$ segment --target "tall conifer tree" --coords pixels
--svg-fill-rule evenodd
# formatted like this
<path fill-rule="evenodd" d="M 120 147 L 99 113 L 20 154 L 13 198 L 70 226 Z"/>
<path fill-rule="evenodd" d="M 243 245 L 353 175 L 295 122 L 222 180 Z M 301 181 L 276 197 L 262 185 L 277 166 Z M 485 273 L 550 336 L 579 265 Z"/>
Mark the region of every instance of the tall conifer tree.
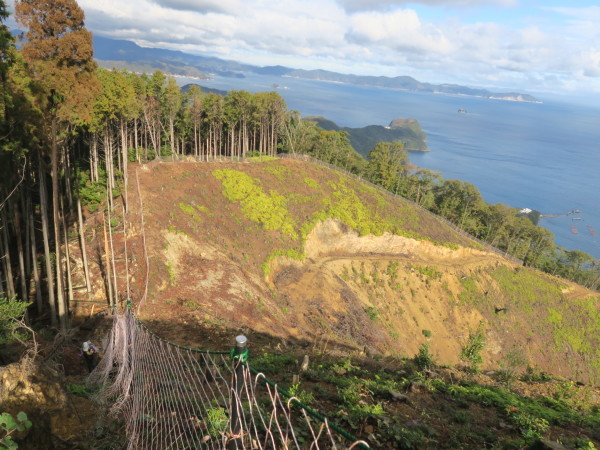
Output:
<path fill-rule="evenodd" d="M 75 0 L 21 0 L 16 2 L 15 9 L 17 21 L 27 28 L 26 41 L 22 48 L 22 54 L 39 86 L 41 94 L 38 99 L 40 109 L 44 112 L 46 127 L 45 134 L 50 151 L 52 183 L 52 203 L 54 234 L 56 249 L 57 286 L 59 317 L 63 330 L 67 325 L 67 305 L 63 298 L 61 286 L 61 248 L 59 188 L 59 156 L 69 124 L 80 125 L 90 120 L 91 108 L 97 90 L 91 33 L 84 27 L 84 13 Z"/>
<path fill-rule="evenodd" d="M 12 36 L 7 27 L 3 23 L 9 15 L 4 0 L 0 0 L 0 127 L 5 119 L 6 100 L 5 97 L 7 94 L 6 90 L 7 72 L 12 59 L 9 50 L 12 44 L 13 40 Z"/>

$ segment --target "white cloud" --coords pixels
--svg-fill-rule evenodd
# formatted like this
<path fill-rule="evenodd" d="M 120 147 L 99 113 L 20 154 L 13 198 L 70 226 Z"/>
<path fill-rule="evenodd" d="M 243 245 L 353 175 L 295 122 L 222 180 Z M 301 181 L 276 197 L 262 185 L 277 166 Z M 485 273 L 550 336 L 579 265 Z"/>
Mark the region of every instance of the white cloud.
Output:
<path fill-rule="evenodd" d="M 423 25 L 414 10 L 397 10 L 389 14 L 375 12 L 358 13 L 350 17 L 350 28 L 347 34 L 349 41 L 369 47 L 373 45 L 395 52 L 401 52 L 405 51 L 412 52 L 447 53 L 452 49 L 452 45 L 439 29 L 431 25 Z"/>
<path fill-rule="evenodd" d="M 547 10 L 556 12 L 563 15 L 570 17 L 576 20 L 586 22 L 591 21 L 591 22 L 600 20 L 600 6 L 589 6 L 585 7 L 546 7 Z"/>
<path fill-rule="evenodd" d="M 583 53 L 582 55 L 583 65 L 583 75 L 587 77 L 600 77 L 600 51 L 595 49 Z"/>
<path fill-rule="evenodd" d="M 520 12 L 526 16 L 535 16 L 536 21 L 484 22 L 465 22 L 459 8 L 486 6 L 511 15 L 519 11 L 512 0 L 424 0 L 413 2 L 432 7 L 443 6 L 446 13 L 436 20 L 427 18 L 403 1 L 381 0 L 167 0 L 78 0 L 86 12 L 88 28 L 107 36 L 134 40 L 140 45 L 157 46 L 237 60 L 246 63 L 262 65 L 280 64 L 300 68 L 318 68 L 363 74 L 396 76 L 408 74 L 425 81 L 476 85 L 497 84 L 522 90 L 547 86 L 555 90 L 557 81 L 566 86 L 572 86 L 571 81 L 588 89 L 600 76 L 600 7 L 582 8 L 557 8 Z"/>
<path fill-rule="evenodd" d="M 241 0 L 153 0 L 153 2 L 166 8 L 185 11 L 204 12 L 211 12 L 232 13 L 241 8 Z"/>
<path fill-rule="evenodd" d="M 502 6 L 515 6 L 518 0 L 412 0 L 414 1 L 405 0 L 338 0 L 339 4 L 343 6 L 346 10 L 351 12 L 373 10 L 389 10 L 401 6 L 405 6 L 410 3 L 416 3 L 424 5 L 437 7 L 441 6 L 450 7 L 472 7 L 480 5 L 492 4 Z"/>
<path fill-rule="evenodd" d="M 600 77 L 600 28 L 598 25 L 600 22 L 600 6 L 591 6 L 583 8 L 563 7 L 547 8 L 549 10 L 562 15 L 566 18 L 566 24 L 563 31 L 564 35 L 562 43 L 565 49 L 564 70 L 569 70 L 583 78 L 596 78 Z"/>

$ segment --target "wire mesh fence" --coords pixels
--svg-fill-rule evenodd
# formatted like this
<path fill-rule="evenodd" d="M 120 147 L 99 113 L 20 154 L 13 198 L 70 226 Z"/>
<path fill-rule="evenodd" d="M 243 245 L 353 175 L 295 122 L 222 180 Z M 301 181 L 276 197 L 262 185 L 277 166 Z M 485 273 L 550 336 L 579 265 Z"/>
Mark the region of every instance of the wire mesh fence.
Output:
<path fill-rule="evenodd" d="M 259 449 L 350 448 L 354 447 L 369 448 L 367 443 L 359 440 L 333 424 L 326 418 L 303 405 L 261 374 L 251 369 L 247 362 L 247 352 L 212 352 L 193 349 L 173 344 L 157 336 L 145 327 L 127 308 L 124 312 L 115 314 L 112 329 L 104 345 L 105 355 L 88 379 L 88 385 L 97 389 L 95 401 L 107 407 L 109 416 L 123 418 L 129 449 Z"/>

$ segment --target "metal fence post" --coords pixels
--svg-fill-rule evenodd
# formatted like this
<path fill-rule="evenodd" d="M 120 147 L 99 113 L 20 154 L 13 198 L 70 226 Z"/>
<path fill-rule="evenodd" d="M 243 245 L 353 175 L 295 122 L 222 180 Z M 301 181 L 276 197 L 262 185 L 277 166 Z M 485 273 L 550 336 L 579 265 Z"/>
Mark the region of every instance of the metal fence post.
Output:
<path fill-rule="evenodd" d="M 244 365 L 246 361 L 248 352 L 247 345 L 247 337 L 243 335 L 236 336 L 236 345 L 232 352 L 234 366 L 233 371 L 233 375 L 231 409 L 230 427 L 231 431 L 231 436 L 226 448 L 231 449 L 243 449 L 243 438 L 242 415 L 243 417 L 241 396 L 244 385 Z"/>

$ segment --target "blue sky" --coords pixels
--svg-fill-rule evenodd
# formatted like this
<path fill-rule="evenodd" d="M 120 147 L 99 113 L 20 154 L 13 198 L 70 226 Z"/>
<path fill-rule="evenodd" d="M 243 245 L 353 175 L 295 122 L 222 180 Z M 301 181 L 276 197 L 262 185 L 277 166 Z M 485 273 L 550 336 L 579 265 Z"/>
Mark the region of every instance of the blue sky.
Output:
<path fill-rule="evenodd" d="M 91 31 L 109 37 L 132 40 L 140 45 L 182 50 L 191 53 L 214 56 L 259 65 L 281 65 L 309 69 L 319 68 L 346 73 L 395 76 L 410 75 L 420 80 L 435 83 L 455 83 L 473 86 L 534 93 L 539 92 L 578 96 L 600 93 L 600 2 L 579 0 L 423 0 L 416 2 L 385 0 L 127 0 L 78 0 L 86 15 L 86 24 Z"/>

